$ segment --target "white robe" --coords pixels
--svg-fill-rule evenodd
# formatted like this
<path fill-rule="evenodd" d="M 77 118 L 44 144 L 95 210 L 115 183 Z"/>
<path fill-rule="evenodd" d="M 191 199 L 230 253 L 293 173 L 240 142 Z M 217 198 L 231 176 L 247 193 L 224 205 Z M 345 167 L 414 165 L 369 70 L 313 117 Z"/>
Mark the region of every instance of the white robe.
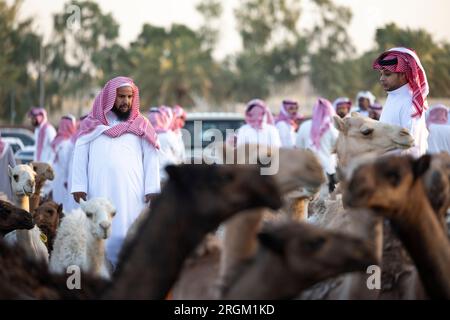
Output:
<path fill-rule="evenodd" d="M 65 214 L 69 213 L 74 210 L 80 208 L 79 204 L 75 202 L 71 193 L 70 192 L 72 185 L 72 178 L 73 158 L 75 145 L 71 141 L 68 147 L 68 148 L 69 160 L 68 158 L 67 174 L 68 196 L 66 199 L 66 201 L 63 205 L 63 207 Z"/>
<path fill-rule="evenodd" d="M 294 129 L 291 125 L 284 121 L 280 121 L 275 125 L 278 130 L 281 142 L 282 147 L 287 148 L 295 148 L 296 133 Z"/>
<path fill-rule="evenodd" d="M 37 149 L 39 133 L 42 128 L 42 126 L 39 127 L 34 129 L 35 146 L 34 161 L 38 161 L 48 163 L 48 164 L 52 164 L 52 162 L 54 158 L 54 152 L 51 146 L 51 143 L 56 136 L 56 132 L 55 128 L 51 125 L 49 124 L 46 129 L 46 133 L 41 153 L 41 158 L 38 160 L 37 157 Z"/>
<path fill-rule="evenodd" d="M 116 215 L 112 222 L 112 233 L 106 244 L 106 255 L 113 265 L 117 265 L 118 256 L 129 227 L 145 207 L 145 195 L 159 193 L 160 189 L 159 164 L 157 150 L 145 140 L 133 134 L 124 134 L 116 138 L 112 138 L 102 133 L 110 127 L 107 126 L 99 126 L 91 133 L 81 137 L 77 140 L 73 158 L 72 181 L 71 192 L 86 192 L 88 199 L 104 197 L 110 200 L 116 209 Z M 118 123 L 117 117 L 110 111 L 107 115 L 110 125 Z"/>
<path fill-rule="evenodd" d="M 420 118 L 412 118 L 411 116 L 415 111 L 412 101 L 412 92 L 408 84 L 407 84 L 393 91 L 388 92 L 388 96 L 380 117 L 380 122 L 396 125 L 408 129 L 415 141 L 415 146 L 407 150 L 407 153 L 412 155 L 418 157 L 426 153 L 427 147 L 428 132 L 425 120 L 425 111 Z"/>
<path fill-rule="evenodd" d="M 278 131 L 275 126 L 267 124 L 263 124 L 262 129 L 258 130 L 255 129 L 249 125 L 245 124 L 238 130 L 237 135 L 237 146 L 245 144 L 253 144 L 269 146 L 274 147 L 281 147 L 281 142 L 280 137 Z"/>
<path fill-rule="evenodd" d="M 158 139 L 160 143 L 160 149 L 158 152 L 160 171 L 160 177 L 161 181 L 165 181 L 168 177 L 165 168 L 168 165 L 174 164 L 176 165 L 182 162 L 180 157 L 179 150 L 179 142 L 176 135 L 171 131 L 166 131 L 168 132 L 158 133 Z"/>
<path fill-rule="evenodd" d="M 68 185 L 69 165 L 71 158 L 72 148 L 72 144 L 70 139 L 61 142 L 57 147 L 55 153 L 55 158 L 53 162 L 53 169 L 55 174 L 55 178 L 52 182 L 53 196 L 53 201 L 59 204 L 63 204 L 64 211 L 67 211 L 69 209 L 67 204 L 70 198 L 73 202 L 73 198 L 69 192 Z"/>
<path fill-rule="evenodd" d="M 320 148 L 316 148 L 313 144 L 311 137 L 312 120 L 308 120 L 302 123 L 297 133 L 296 143 L 296 147 L 302 149 L 308 149 L 315 153 L 319 160 L 323 168 L 325 173 L 330 174 L 330 175 L 336 173 L 337 160 L 337 156 L 334 152 L 336 142 L 339 134 L 336 128 L 332 124 L 330 127 L 322 136 L 320 142 Z"/>
<path fill-rule="evenodd" d="M 429 127 L 428 148 L 427 153 L 433 154 L 435 153 L 439 153 L 443 151 L 450 153 L 450 125 L 431 124 Z"/>
<path fill-rule="evenodd" d="M 176 154 L 175 154 L 177 159 L 179 163 L 183 163 L 185 161 L 186 153 L 181 129 L 179 132 L 170 131 L 169 135 L 173 135 L 174 138 L 177 143 L 176 144 L 176 151 L 175 149 Z"/>

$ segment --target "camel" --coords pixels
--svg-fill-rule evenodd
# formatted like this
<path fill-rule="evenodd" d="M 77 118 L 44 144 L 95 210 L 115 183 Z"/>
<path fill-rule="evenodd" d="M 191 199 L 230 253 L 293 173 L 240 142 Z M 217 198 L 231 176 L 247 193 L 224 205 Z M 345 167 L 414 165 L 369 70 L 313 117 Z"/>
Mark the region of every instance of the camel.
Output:
<path fill-rule="evenodd" d="M 261 244 L 259 252 L 249 261 L 240 266 L 240 270 L 231 281 L 229 286 L 224 292 L 222 298 L 229 300 L 240 300 L 244 299 L 257 300 L 292 299 L 301 291 L 322 280 L 342 273 L 354 271 L 365 271 L 371 265 L 377 264 L 377 259 L 373 256 L 372 251 L 362 239 L 340 233 L 324 230 L 306 223 L 284 222 L 265 227 L 258 237 Z"/>
<path fill-rule="evenodd" d="M 30 213 L 22 209 L 17 207 L 6 201 L 0 200 L 0 237 L 4 237 L 8 233 L 14 230 L 19 229 L 23 229 L 28 230 L 34 227 L 33 219 Z"/>
<path fill-rule="evenodd" d="M 50 180 L 51 182 L 54 178 L 54 172 L 52 167 L 48 163 L 40 162 L 31 162 L 32 168 L 36 172 L 35 185 L 35 189 L 34 193 L 30 197 L 30 207 L 31 213 L 40 205 L 41 197 L 41 191 L 46 181 Z"/>
<path fill-rule="evenodd" d="M 338 166 L 341 170 L 346 168 L 354 158 L 366 154 L 371 153 L 375 155 L 381 155 L 394 150 L 407 149 L 413 146 L 414 141 L 408 130 L 399 126 L 387 124 L 362 116 L 356 112 L 352 112 L 350 117 L 342 119 L 337 116 L 333 117 L 334 124 L 339 133 L 336 143 L 336 152 L 338 156 Z"/>
<path fill-rule="evenodd" d="M 425 176 L 432 160 L 431 156 L 426 155 L 416 160 L 406 156 L 385 158 L 359 166 L 353 173 L 347 189 L 344 194 L 344 203 L 350 207 L 360 208 L 358 207 L 370 208 L 377 214 L 387 218 L 392 224 L 394 230 L 399 237 L 413 259 L 428 295 L 433 299 L 450 299 L 450 275 L 447 270 L 450 263 L 450 245 L 448 237 L 427 196 L 424 181 Z"/>
<path fill-rule="evenodd" d="M 169 175 L 169 180 L 158 197 L 151 204 L 150 213 L 145 218 L 136 237 L 122 252 L 118 267 L 113 275 L 113 282 L 100 281 L 84 276 L 82 290 L 67 290 L 66 277 L 51 274 L 41 264 L 26 259 L 16 252 L 21 248 L 7 248 L 0 240 L 0 298 L 77 299 L 91 299 L 95 298 L 116 299 L 164 299 L 176 280 L 185 259 L 200 242 L 207 233 L 215 229 L 224 221 L 236 214 L 251 208 L 267 206 L 275 210 L 281 206 L 281 196 L 272 176 L 261 176 L 257 166 L 229 166 L 181 165 L 177 167 L 170 166 L 165 169 Z"/>
<path fill-rule="evenodd" d="M 48 201 L 43 203 L 32 212 L 33 218 L 36 224 L 43 233 L 45 235 L 46 241 L 45 243 L 48 249 L 50 256 L 53 249 L 54 240 L 56 236 L 56 232 L 60 224 L 61 220 L 64 216 L 62 204 L 58 205 L 58 204 L 52 201 Z"/>
<path fill-rule="evenodd" d="M 19 207 L 29 212 L 30 210 L 30 205 L 29 196 L 34 193 L 35 187 L 35 178 L 36 174 L 31 165 L 18 165 L 13 168 L 9 166 L 8 173 L 11 179 L 12 188 L 16 203 Z M 41 260 L 48 262 L 48 251 L 46 246 L 42 239 L 42 234 L 39 228 L 35 225 L 31 230 L 18 230 L 8 233 L 5 237 L 5 241 L 12 245 L 16 244 L 22 247 L 30 258 Z"/>

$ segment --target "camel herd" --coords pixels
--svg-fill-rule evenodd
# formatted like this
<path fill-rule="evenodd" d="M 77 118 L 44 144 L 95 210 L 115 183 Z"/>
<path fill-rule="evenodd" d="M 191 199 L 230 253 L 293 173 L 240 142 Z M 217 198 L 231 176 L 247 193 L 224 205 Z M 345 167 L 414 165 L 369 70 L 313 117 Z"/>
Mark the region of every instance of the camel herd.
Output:
<path fill-rule="evenodd" d="M 104 242 L 108 237 L 115 210 L 107 199 L 91 199 L 81 205 L 77 212 L 67 213 L 60 205 L 40 198 L 40 191 L 45 181 L 54 179 L 52 168 L 43 164 L 20 165 L 9 169 L 14 195 L 13 203 L 0 199 L 0 299 L 223 299 L 227 300 L 272 299 L 450 299 L 450 275 L 445 272 L 450 263 L 450 246 L 447 227 L 447 213 L 450 206 L 450 154 L 441 154 L 413 159 L 399 151 L 413 146 L 412 136 L 405 130 L 353 114 L 349 119 L 334 118 L 339 134 L 336 149 L 338 160 L 339 186 L 331 195 L 326 192 L 325 177 L 319 161 L 310 150 L 269 150 L 265 157 L 279 162 L 279 171 L 274 175 L 260 175 L 265 158 L 254 164 L 243 164 L 254 158 L 253 149 L 246 145 L 244 151 L 222 146 L 217 149 L 220 163 L 225 163 L 225 153 L 234 152 L 236 164 L 187 164 L 166 167 L 169 178 L 161 193 L 141 215 L 130 230 L 121 253 L 117 268 L 112 272 L 104 258 Z M 74 290 L 68 289 L 65 269 L 70 264 L 79 265 L 83 273 L 82 288 Z M 368 287 L 368 270 L 374 266 L 381 268 L 381 288 Z"/>

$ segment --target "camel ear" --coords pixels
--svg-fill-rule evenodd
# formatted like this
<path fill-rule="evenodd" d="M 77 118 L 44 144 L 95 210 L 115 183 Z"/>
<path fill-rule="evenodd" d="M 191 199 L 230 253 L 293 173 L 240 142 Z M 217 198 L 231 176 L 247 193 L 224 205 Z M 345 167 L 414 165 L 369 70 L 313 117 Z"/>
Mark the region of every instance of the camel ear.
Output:
<path fill-rule="evenodd" d="M 344 120 L 340 118 L 341 117 L 335 115 L 334 117 L 333 115 L 333 122 L 335 127 L 338 131 L 345 132 L 345 124 Z"/>
<path fill-rule="evenodd" d="M 273 232 L 267 231 L 263 231 L 258 234 L 258 239 L 261 245 L 275 253 L 279 255 L 282 255 L 284 251 L 284 242 L 283 238 L 279 236 L 280 235 Z"/>
<path fill-rule="evenodd" d="M 8 166 L 8 176 L 11 178 L 13 174 L 12 173 L 13 168 L 9 165 Z"/>
<path fill-rule="evenodd" d="M 428 154 L 424 155 L 417 160 L 413 160 L 413 173 L 415 178 L 419 178 L 420 177 L 429 169 L 432 158 L 431 155 Z"/>

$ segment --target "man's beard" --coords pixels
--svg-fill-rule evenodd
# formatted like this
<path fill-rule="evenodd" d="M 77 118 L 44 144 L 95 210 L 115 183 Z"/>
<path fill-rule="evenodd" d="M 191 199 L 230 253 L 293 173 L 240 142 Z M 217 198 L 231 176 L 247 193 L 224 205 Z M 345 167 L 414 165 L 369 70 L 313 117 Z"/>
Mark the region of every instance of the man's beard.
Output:
<path fill-rule="evenodd" d="M 127 109 L 129 110 L 125 112 L 123 112 L 116 108 L 113 108 L 112 112 L 113 111 L 115 113 L 119 120 L 124 121 L 129 119 L 131 112 L 131 108 Z"/>

